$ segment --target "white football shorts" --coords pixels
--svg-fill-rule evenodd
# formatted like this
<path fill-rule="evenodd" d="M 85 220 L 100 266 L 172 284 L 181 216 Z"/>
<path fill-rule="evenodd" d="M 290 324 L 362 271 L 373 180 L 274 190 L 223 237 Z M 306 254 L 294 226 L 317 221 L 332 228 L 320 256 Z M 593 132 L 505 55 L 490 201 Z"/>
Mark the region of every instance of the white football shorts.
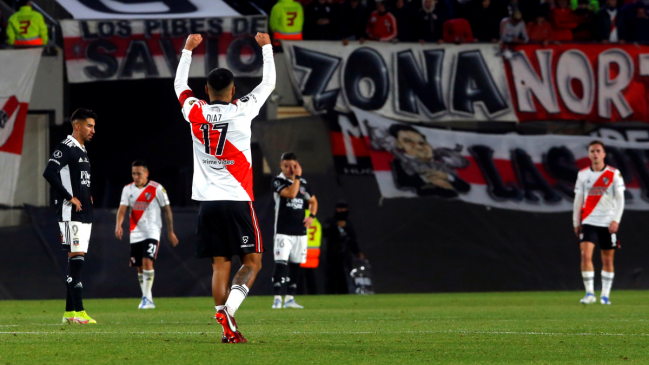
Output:
<path fill-rule="evenodd" d="M 67 222 L 59 222 L 61 236 L 61 240 L 64 251 L 76 253 L 79 252 L 87 253 L 88 249 L 92 225 L 91 223 L 85 223 L 71 221 Z"/>
<path fill-rule="evenodd" d="M 307 258 L 307 235 L 299 236 L 292 236 L 281 234 L 276 234 L 274 242 L 274 260 L 301 264 L 306 262 Z"/>

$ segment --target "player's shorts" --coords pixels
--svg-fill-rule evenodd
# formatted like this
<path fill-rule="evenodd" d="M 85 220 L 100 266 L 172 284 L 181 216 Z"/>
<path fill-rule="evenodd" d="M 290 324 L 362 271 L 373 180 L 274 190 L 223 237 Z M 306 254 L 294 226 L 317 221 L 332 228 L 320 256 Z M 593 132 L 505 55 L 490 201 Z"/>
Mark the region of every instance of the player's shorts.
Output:
<path fill-rule="evenodd" d="M 581 231 L 579 236 L 580 238 L 580 242 L 591 242 L 599 246 L 603 250 L 620 248 L 620 246 L 617 238 L 617 234 L 613 234 L 609 233 L 608 227 L 601 227 L 589 225 L 585 224 L 587 225 L 582 225 Z"/>
<path fill-rule="evenodd" d="M 142 262 L 143 258 L 147 258 L 154 261 L 157 257 L 158 252 L 159 248 L 159 241 L 152 239 L 146 239 L 146 240 L 134 243 L 131 243 L 131 251 L 130 266 L 134 266 L 138 267 L 142 266 Z"/>
<path fill-rule="evenodd" d="M 198 218 L 196 249 L 197 258 L 216 257 L 231 257 L 235 255 L 243 255 L 251 253 L 259 253 L 263 252 L 261 233 L 252 202 L 246 201 L 201 201 Z"/>
<path fill-rule="evenodd" d="M 277 262 L 288 262 L 300 264 L 305 263 L 307 259 L 307 235 L 299 236 L 293 236 L 281 234 L 276 234 L 274 242 L 274 260 Z"/>
<path fill-rule="evenodd" d="M 69 221 L 67 222 L 59 222 L 62 246 L 63 250 L 67 252 L 77 253 L 80 252 L 87 253 L 89 245 L 89 240 L 91 233 L 92 223 L 85 223 Z"/>

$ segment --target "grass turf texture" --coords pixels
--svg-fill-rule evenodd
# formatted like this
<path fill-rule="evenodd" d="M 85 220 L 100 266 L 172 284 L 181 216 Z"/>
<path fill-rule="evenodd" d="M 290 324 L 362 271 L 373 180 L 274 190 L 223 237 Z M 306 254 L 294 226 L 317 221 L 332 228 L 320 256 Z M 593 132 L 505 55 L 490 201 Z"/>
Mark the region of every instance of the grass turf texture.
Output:
<path fill-rule="evenodd" d="M 611 307 L 598 304 L 583 306 L 578 303 L 584 292 L 554 292 L 340 296 L 301 296 L 296 299 L 307 308 L 271 310 L 272 297 L 249 297 L 243 304 L 236 317 L 241 331 L 250 341 L 246 345 L 220 344 L 222 329 L 213 318 L 214 312 L 211 298 L 156 298 L 155 310 L 137 310 L 139 299 L 116 299 L 88 300 L 84 303 L 89 314 L 98 321 L 98 325 L 61 325 L 64 301 L 0 301 L 0 364 L 106 363 L 235 364 L 373 363 L 378 364 L 423 363 L 458 364 L 561 364 L 649 363 L 649 305 L 646 291 L 613 291 Z"/>

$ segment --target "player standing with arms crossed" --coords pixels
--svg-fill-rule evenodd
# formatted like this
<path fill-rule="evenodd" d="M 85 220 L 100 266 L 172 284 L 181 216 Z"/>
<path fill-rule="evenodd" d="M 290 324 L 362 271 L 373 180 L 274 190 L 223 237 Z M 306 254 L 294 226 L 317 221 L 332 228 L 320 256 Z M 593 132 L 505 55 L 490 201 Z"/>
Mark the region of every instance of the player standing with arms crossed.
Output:
<path fill-rule="evenodd" d="M 91 167 L 85 146 L 92 138 L 95 132 L 96 114 L 91 110 L 80 108 L 75 111 L 71 117 L 73 132 L 56 147 L 50 158 L 43 175 L 58 195 L 55 201 L 61 236 L 62 247 L 68 254 L 66 307 L 62 321 L 63 323 L 96 324 L 95 320 L 88 316 L 84 308 L 82 299 L 83 285 L 81 279 L 81 272 L 88 249 L 93 217 L 93 210 L 91 188 Z"/>
<path fill-rule="evenodd" d="M 166 190 L 158 183 L 148 179 L 149 175 L 148 167 L 145 161 L 139 160 L 132 163 L 132 177 L 134 182 L 125 186 L 122 192 L 119 209 L 117 213 L 115 236 L 121 241 L 123 234 L 122 223 L 123 223 L 127 208 L 131 207 L 130 218 L 130 226 L 131 266 L 137 267 L 138 277 L 142 292 L 142 299 L 137 309 L 154 309 L 155 307 L 152 297 L 152 287 L 155 273 L 153 263 L 157 257 L 162 227 L 161 210 L 164 210 L 168 233 L 168 238 L 173 247 L 177 246 L 178 240 L 173 230 L 173 218 Z"/>
<path fill-rule="evenodd" d="M 212 259 L 213 270 L 212 289 L 216 310 L 216 319 L 223 327 L 222 342 L 239 343 L 247 342 L 238 330 L 233 316 L 247 295 L 261 267 L 263 246 L 256 214 L 253 208 L 252 172 L 250 143 L 251 135 L 251 123 L 275 87 L 276 75 L 272 48 L 268 34 L 258 32 L 255 39 L 262 48 L 263 60 L 263 77 L 261 83 L 249 94 L 238 100 L 232 101 L 235 92 L 234 77 L 231 71 L 223 68 L 214 69 L 208 74 L 205 90 L 209 96 L 210 103 L 197 99 L 187 84 L 192 52 L 202 41 L 201 35 L 193 34 L 188 37 L 180 59 L 174 86 L 182 108 L 183 116 L 190 124 L 193 145 L 194 167 L 192 198 L 200 203 L 197 232 L 196 257 L 208 257 Z M 234 277 L 229 292 L 228 285 L 232 258 L 236 254 L 243 264 Z"/>
<path fill-rule="evenodd" d="M 274 294 L 273 309 L 282 308 L 281 294 L 286 293 L 283 308 L 304 308 L 294 300 L 299 280 L 300 265 L 307 261 L 307 229 L 311 226 L 318 208 L 318 203 L 305 179 L 301 177 L 302 169 L 295 154 L 291 152 L 286 152 L 281 156 L 280 167 L 282 171 L 272 182 L 272 188 L 274 192 L 275 208 L 275 228 L 274 249 L 275 271 L 273 277 Z M 311 215 L 305 218 L 307 207 Z"/>
<path fill-rule="evenodd" d="M 591 167 L 579 171 L 575 188 L 575 196 L 573 210 L 573 223 L 575 234 L 580 238 L 581 262 L 581 270 L 586 292 L 585 297 L 579 301 L 583 304 L 589 304 L 597 302 L 594 293 L 594 267 L 592 261 L 592 255 L 596 244 L 600 246 L 603 268 L 601 272 L 602 278 L 602 288 L 600 304 L 611 305 L 609 298 L 614 276 L 614 251 L 619 247 L 617 235 L 624 208 L 624 197 L 625 185 L 621 173 L 616 169 L 606 165 L 604 161 L 606 155 L 604 143 L 596 140 L 590 143 L 588 147 L 588 154 L 591 161 Z"/>

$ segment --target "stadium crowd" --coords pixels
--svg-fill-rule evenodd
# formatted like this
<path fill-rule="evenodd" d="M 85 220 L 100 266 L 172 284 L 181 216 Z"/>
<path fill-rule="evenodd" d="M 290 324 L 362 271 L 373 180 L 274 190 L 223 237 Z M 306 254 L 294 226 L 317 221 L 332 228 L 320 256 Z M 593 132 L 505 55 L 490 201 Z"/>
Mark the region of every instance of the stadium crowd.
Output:
<path fill-rule="evenodd" d="M 300 24 L 304 24 L 302 40 L 341 40 L 345 42 L 352 40 L 370 40 L 388 42 L 452 43 L 481 42 L 525 43 L 532 42 L 586 42 L 641 43 L 649 41 L 649 0 L 300 0 L 303 7 L 297 16 Z M 279 0 L 273 11 L 282 6 L 298 6 L 294 0 Z M 279 26 L 271 13 L 271 29 Z"/>

